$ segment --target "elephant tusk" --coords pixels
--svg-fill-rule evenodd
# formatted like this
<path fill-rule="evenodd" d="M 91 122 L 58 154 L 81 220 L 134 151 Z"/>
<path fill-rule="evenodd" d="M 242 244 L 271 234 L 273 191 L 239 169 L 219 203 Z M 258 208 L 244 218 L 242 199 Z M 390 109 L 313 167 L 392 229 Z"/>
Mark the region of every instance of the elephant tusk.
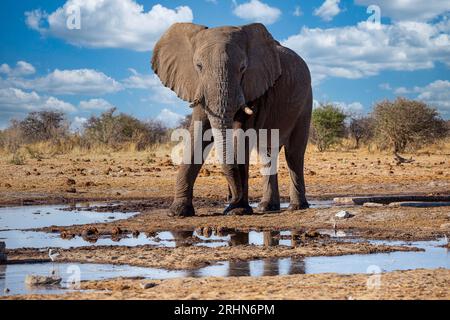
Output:
<path fill-rule="evenodd" d="M 253 115 L 254 112 L 253 111 L 250 107 L 246 106 L 244 106 L 244 108 L 243 108 L 245 113 L 248 115 Z"/>

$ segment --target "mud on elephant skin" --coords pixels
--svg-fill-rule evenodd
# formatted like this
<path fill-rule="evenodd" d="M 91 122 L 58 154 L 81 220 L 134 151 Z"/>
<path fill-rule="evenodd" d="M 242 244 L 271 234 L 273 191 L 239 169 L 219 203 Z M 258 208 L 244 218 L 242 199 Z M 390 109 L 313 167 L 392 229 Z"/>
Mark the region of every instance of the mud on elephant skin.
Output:
<path fill-rule="evenodd" d="M 245 163 L 238 162 L 232 152 L 231 161 L 225 161 L 234 147 L 224 133 L 228 130 L 266 129 L 269 131 L 278 128 L 279 138 L 277 150 L 267 150 L 267 157 L 284 147 L 291 178 L 290 193 L 290 208 L 295 210 L 309 207 L 305 196 L 304 169 L 304 155 L 307 143 L 313 101 L 310 72 L 304 60 L 291 50 L 282 46 L 273 38 L 264 25 L 258 23 L 236 27 L 224 27 L 210 28 L 190 23 L 176 23 L 169 28 L 157 43 L 153 51 L 152 68 L 165 86 L 171 89 L 182 99 L 192 103 L 193 112 L 190 130 L 191 140 L 194 141 L 194 124 L 201 124 L 202 134 L 209 130 L 213 132 L 214 145 L 220 156 L 223 172 L 229 185 L 231 195 L 230 203 L 224 212 L 228 214 L 251 214 L 252 210 L 248 203 L 249 145 L 245 146 Z M 195 212 L 192 202 L 194 183 L 203 163 L 194 163 L 194 149 L 201 148 L 202 154 L 207 154 L 209 142 L 196 146 L 191 142 L 190 162 L 181 164 L 178 172 L 175 189 L 175 198 L 170 210 L 172 216 L 193 216 Z M 264 175 L 264 192 L 259 209 L 264 212 L 279 208 L 280 200 L 276 173 L 271 175 Z"/>

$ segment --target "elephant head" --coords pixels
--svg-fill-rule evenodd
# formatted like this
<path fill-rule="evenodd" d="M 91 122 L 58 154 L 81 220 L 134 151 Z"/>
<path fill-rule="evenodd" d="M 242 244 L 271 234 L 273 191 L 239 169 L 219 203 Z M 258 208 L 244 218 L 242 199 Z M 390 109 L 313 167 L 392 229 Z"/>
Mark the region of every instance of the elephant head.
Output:
<path fill-rule="evenodd" d="M 170 88 L 182 99 L 204 108 L 213 129 L 215 147 L 217 152 L 222 156 L 223 170 L 231 189 L 233 197 L 232 201 L 238 201 L 242 193 L 239 186 L 235 164 L 225 161 L 230 152 L 229 144 L 226 139 L 225 130 L 233 128 L 233 123 L 235 116 L 240 109 L 245 108 L 248 103 L 262 96 L 275 82 L 281 74 L 281 67 L 277 47 L 277 43 L 262 24 L 252 24 L 240 27 L 222 27 L 209 29 L 204 26 L 188 23 L 178 23 L 171 26 L 157 43 L 153 51 L 152 68 L 165 86 Z"/>

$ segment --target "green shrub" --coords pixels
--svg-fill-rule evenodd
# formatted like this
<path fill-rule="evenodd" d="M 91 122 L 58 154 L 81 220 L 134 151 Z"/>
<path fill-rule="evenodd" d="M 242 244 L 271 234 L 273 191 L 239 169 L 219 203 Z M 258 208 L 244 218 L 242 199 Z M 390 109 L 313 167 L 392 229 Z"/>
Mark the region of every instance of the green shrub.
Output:
<path fill-rule="evenodd" d="M 339 141 L 344 136 L 345 130 L 345 126 L 344 122 L 346 118 L 345 113 L 339 108 L 331 104 L 322 104 L 312 111 L 312 140 L 316 145 L 319 151 L 322 152 L 326 150 L 331 146 Z"/>

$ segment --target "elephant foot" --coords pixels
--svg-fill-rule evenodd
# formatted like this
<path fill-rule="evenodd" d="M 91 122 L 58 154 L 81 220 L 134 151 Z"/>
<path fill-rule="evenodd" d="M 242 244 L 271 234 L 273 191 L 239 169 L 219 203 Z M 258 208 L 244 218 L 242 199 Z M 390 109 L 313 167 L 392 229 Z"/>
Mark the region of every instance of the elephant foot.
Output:
<path fill-rule="evenodd" d="M 178 202 L 174 201 L 170 207 L 169 210 L 168 216 L 173 217 L 190 217 L 195 216 L 195 210 L 192 204 L 187 204 L 183 202 Z"/>
<path fill-rule="evenodd" d="M 295 203 L 291 203 L 287 209 L 287 211 L 291 211 L 302 210 L 308 209 L 310 207 L 307 201 L 306 201 L 299 204 Z"/>
<path fill-rule="evenodd" d="M 277 212 L 280 211 L 280 205 L 279 203 L 275 204 L 276 203 L 271 203 L 264 201 L 262 202 L 260 202 L 257 208 L 257 211 L 261 213 Z"/>
<path fill-rule="evenodd" d="M 229 204 L 225 210 L 224 209 L 224 214 L 229 215 L 249 215 L 253 213 L 253 209 L 249 206 L 248 202 L 246 202 L 242 201 L 234 204 Z"/>

